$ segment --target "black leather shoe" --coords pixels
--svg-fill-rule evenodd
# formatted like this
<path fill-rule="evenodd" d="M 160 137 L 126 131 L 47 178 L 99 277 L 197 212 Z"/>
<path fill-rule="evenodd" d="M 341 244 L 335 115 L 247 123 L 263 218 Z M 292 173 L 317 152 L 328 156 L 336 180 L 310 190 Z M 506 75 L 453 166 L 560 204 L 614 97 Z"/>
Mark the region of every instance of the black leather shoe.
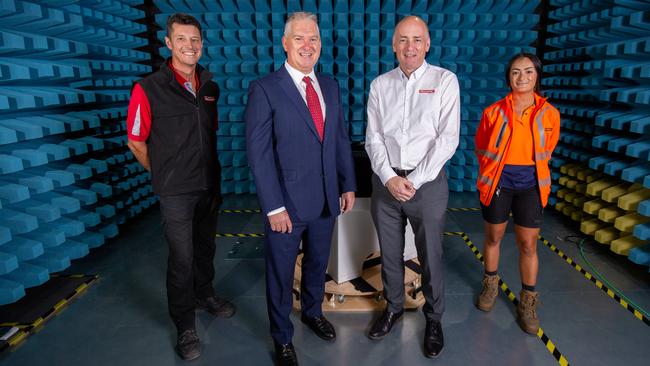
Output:
<path fill-rule="evenodd" d="M 431 320 L 427 322 L 425 331 L 424 342 L 424 351 L 426 356 L 430 358 L 434 358 L 438 356 L 442 351 L 444 346 L 444 338 L 442 329 L 440 321 Z"/>
<path fill-rule="evenodd" d="M 233 316 L 235 312 L 235 306 L 228 301 L 222 298 L 213 296 L 202 299 L 197 299 L 196 304 L 197 308 L 203 309 L 215 316 L 221 317 L 228 318 Z"/>
<path fill-rule="evenodd" d="M 400 319 L 403 314 L 403 309 L 402 311 L 395 313 L 387 311 L 384 312 L 381 317 L 376 320 L 373 324 L 368 334 L 368 338 L 375 340 L 380 339 L 386 336 L 391 330 L 396 321 Z"/>
<path fill-rule="evenodd" d="M 199 338 L 195 329 L 190 329 L 182 332 L 178 335 L 176 347 L 176 351 L 181 358 L 186 361 L 194 360 L 200 356 L 201 352 L 201 346 Z"/>
<path fill-rule="evenodd" d="M 310 318 L 303 315 L 301 317 L 301 321 L 305 324 L 319 337 L 325 340 L 335 340 L 336 336 L 335 330 L 332 324 L 322 315 L 317 317 Z"/>
<path fill-rule="evenodd" d="M 281 345 L 274 342 L 277 364 L 279 366 L 298 366 L 298 362 L 295 350 L 292 343 L 284 344 Z"/>

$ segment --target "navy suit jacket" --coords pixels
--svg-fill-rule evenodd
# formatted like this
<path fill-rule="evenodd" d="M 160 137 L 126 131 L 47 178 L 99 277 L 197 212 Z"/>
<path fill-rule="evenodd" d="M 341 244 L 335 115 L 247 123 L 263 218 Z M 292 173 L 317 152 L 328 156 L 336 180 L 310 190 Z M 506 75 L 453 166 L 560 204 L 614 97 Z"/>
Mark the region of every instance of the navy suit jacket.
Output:
<path fill-rule="evenodd" d="M 326 115 L 323 142 L 320 141 L 309 110 L 284 65 L 278 70 L 252 82 L 249 87 L 245 117 L 248 161 L 254 176 L 259 201 L 264 214 L 284 206 L 292 220 L 308 221 L 320 217 L 326 204 L 333 216 L 340 214 L 339 198 L 342 193 L 356 190 L 354 167 L 347 125 L 344 119 L 338 82 L 331 78 L 316 72 L 326 108 Z"/>

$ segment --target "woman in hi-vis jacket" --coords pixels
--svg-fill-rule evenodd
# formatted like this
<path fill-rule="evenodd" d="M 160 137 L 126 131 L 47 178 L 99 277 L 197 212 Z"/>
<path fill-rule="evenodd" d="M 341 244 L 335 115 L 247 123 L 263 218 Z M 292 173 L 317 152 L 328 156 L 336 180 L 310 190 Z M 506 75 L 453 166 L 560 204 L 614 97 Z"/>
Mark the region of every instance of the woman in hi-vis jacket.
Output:
<path fill-rule="evenodd" d="M 513 217 L 516 242 L 519 252 L 519 266 L 522 285 L 517 311 L 517 323 L 527 333 L 536 334 L 539 326 L 536 310 L 539 295 L 535 290 L 538 270 L 537 239 L 551 186 L 551 177 L 548 163 L 559 138 L 560 130 L 560 116 L 558 110 L 539 94 L 542 69 L 541 62 L 534 54 L 521 53 L 511 59 L 506 69 L 506 80 L 511 92 L 505 97 L 485 109 L 475 137 L 476 154 L 479 162 L 479 172 L 477 183 L 480 198 L 485 231 L 484 251 L 485 269 L 482 289 L 476 304 L 480 310 L 491 311 L 498 293 L 499 277 L 497 273 L 501 242 L 511 212 Z"/>

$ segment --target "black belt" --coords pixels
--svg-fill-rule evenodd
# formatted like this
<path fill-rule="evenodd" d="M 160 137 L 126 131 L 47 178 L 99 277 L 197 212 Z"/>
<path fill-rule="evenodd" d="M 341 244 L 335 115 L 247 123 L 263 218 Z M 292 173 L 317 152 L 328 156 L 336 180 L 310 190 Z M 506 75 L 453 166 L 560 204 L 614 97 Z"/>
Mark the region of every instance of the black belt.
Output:
<path fill-rule="evenodd" d="M 401 177 L 405 177 L 412 172 L 413 172 L 413 169 L 407 170 L 400 169 L 392 167 L 393 170 L 397 175 Z"/>

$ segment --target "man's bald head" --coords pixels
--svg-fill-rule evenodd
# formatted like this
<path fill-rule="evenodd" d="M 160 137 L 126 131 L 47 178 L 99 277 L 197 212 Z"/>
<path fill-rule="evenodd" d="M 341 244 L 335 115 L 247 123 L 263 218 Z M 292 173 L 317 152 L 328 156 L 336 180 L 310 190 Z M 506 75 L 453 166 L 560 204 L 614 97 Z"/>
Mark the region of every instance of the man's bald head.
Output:
<path fill-rule="evenodd" d="M 420 17 L 414 16 L 408 16 L 399 21 L 395 28 L 393 39 L 393 49 L 399 62 L 399 66 L 408 78 L 413 71 L 418 69 L 423 63 L 430 46 L 430 37 L 427 25 Z"/>

